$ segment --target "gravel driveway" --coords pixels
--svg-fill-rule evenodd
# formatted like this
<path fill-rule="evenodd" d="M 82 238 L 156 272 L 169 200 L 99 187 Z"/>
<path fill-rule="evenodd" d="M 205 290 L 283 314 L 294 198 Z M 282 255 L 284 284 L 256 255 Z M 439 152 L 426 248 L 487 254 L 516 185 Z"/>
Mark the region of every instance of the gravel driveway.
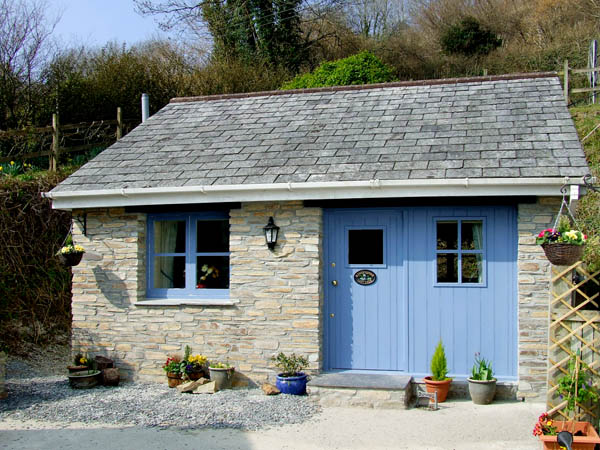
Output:
<path fill-rule="evenodd" d="M 7 369 L 7 382 L 8 398 L 0 403 L 0 419 L 43 420 L 66 423 L 77 422 L 93 424 L 112 424 L 154 427 L 207 428 L 229 428 L 249 430 L 288 423 L 302 423 L 319 411 L 319 407 L 307 397 L 285 395 L 267 396 L 259 389 L 240 389 L 221 391 L 214 394 L 182 394 L 164 384 L 150 383 L 123 383 L 117 387 L 99 387 L 83 390 L 70 389 L 66 375 L 43 376 L 26 363 L 18 360 L 10 360 Z"/>

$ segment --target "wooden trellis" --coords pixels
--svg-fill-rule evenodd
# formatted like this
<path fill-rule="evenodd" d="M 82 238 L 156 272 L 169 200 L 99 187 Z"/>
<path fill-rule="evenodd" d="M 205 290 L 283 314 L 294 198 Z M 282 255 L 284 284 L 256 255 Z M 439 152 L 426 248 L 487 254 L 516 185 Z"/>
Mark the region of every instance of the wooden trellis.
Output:
<path fill-rule="evenodd" d="M 569 413 L 566 409 L 567 399 L 561 399 L 557 393 L 557 379 L 569 374 L 568 365 L 570 359 L 579 349 L 582 362 L 588 365 L 595 385 L 600 388 L 600 300 L 599 296 L 600 272 L 588 273 L 581 261 L 569 267 L 552 266 L 552 294 L 550 309 L 548 383 L 547 407 L 549 414 L 557 419 L 569 419 Z M 599 405 L 576 404 L 574 420 L 584 420 L 598 423 Z"/>

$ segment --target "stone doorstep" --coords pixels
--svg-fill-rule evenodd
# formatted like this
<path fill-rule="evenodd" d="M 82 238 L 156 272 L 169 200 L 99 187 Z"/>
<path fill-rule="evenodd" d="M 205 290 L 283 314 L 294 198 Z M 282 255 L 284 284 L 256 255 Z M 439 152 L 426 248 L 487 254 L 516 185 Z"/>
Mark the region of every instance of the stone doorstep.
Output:
<path fill-rule="evenodd" d="M 422 405 L 424 400 L 417 399 L 417 391 L 426 389 L 421 379 L 416 380 L 409 376 L 402 375 L 372 374 L 344 372 L 336 372 L 313 376 L 307 385 L 308 393 L 317 399 L 322 406 L 351 406 L 381 409 L 407 409 L 417 404 Z M 495 400 L 517 400 L 517 383 L 505 382 L 498 382 Z M 451 385 L 448 399 L 469 399 L 467 380 L 454 380 Z"/>
<path fill-rule="evenodd" d="M 341 373 L 328 373 L 311 377 L 307 387 L 310 395 L 318 398 L 320 404 L 324 406 L 352 406 L 385 409 L 404 409 L 408 408 L 412 399 L 412 377 L 397 375 L 371 374 L 339 372 Z"/>

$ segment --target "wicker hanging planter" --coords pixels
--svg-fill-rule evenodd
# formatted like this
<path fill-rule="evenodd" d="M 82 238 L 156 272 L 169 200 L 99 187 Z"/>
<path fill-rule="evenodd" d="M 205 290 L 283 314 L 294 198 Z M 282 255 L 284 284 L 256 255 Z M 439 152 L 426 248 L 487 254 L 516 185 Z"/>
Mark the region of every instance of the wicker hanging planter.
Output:
<path fill-rule="evenodd" d="M 548 260 L 554 265 L 569 266 L 582 259 L 585 245 L 567 244 L 559 244 L 561 243 L 550 244 L 546 243 L 541 245 Z"/>

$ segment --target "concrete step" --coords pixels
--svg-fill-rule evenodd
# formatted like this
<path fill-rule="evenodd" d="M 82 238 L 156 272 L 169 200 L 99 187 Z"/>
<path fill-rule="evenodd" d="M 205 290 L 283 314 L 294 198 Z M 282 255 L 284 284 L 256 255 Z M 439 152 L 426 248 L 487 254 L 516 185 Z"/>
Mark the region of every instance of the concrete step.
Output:
<path fill-rule="evenodd" d="M 316 397 L 322 406 L 355 406 L 384 409 L 405 409 L 409 407 L 413 396 L 412 376 L 393 375 L 374 373 L 335 372 L 313 376 L 308 385 L 308 391 L 311 396 Z"/>

